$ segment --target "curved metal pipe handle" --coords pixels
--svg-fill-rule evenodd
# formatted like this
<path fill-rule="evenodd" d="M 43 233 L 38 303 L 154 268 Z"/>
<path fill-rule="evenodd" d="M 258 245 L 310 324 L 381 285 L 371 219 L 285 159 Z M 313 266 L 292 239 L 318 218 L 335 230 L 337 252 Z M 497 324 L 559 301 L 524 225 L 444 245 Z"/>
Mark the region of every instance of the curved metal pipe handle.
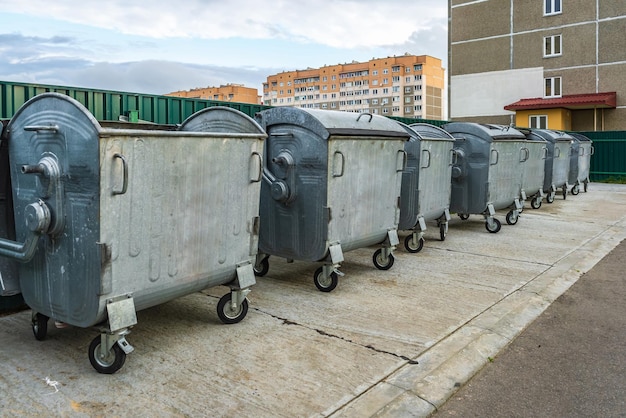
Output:
<path fill-rule="evenodd" d="M 361 117 L 365 115 L 370 117 L 369 121 L 367 122 L 371 122 L 373 118 L 373 114 L 368 112 L 363 112 L 356 118 L 357 122 L 359 121 Z"/>
<path fill-rule="evenodd" d="M 332 174 L 333 177 L 339 177 L 343 176 L 344 172 L 345 162 L 345 158 L 344 154 L 340 151 L 336 151 L 333 155 L 333 159 Z"/>
<path fill-rule="evenodd" d="M 431 164 L 431 154 L 429 150 L 425 149 L 423 151 L 422 149 L 421 164 L 421 168 L 429 168 Z M 427 156 L 426 163 L 426 165 L 424 165 L 425 161 L 423 160 L 425 160 L 424 156 Z"/>
<path fill-rule="evenodd" d="M 251 153 L 250 166 L 250 182 L 257 182 L 261 181 L 263 174 L 263 164 L 261 155 L 255 151 Z"/>
<path fill-rule="evenodd" d="M 119 158 L 122 162 L 123 168 L 123 182 L 121 191 L 112 190 L 112 194 L 115 195 L 122 195 L 126 193 L 127 192 L 128 182 L 128 165 L 125 156 L 119 153 L 115 153 L 113 156 L 113 159 Z"/>

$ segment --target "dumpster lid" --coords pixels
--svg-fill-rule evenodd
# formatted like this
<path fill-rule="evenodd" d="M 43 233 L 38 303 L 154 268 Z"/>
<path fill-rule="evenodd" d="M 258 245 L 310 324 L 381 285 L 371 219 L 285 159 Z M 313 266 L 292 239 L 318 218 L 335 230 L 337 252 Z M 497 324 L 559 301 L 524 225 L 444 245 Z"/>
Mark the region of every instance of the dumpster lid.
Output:
<path fill-rule="evenodd" d="M 403 138 L 408 141 L 409 134 L 394 120 L 381 116 L 368 113 L 358 113 L 328 110 L 295 108 L 291 107 L 276 107 L 257 112 L 256 119 L 267 132 L 272 125 L 295 125 L 309 129 L 325 140 L 332 136 L 357 136 Z"/>
<path fill-rule="evenodd" d="M 434 125 L 427 123 L 415 123 L 408 126 L 418 133 L 422 138 L 427 139 L 435 139 L 454 140 L 454 137 L 449 133 L 443 129 Z"/>
<path fill-rule="evenodd" d="M 526 136 L 516 129 L 507 125 L 489 124 L 482 124 L 471 122 L 451 122 L 443 126 L 444 129 L 455 137 L 460 134 L 471 134 L 488 142 L 508 140 L 525 140 Z"/>
<path fill-rule="evenodd" d="M 191 115 L 177 128 L 182 131 L 203 132 L 236 133 L 254 133 L 265 134 L 260 125 L 253 119 L 239 110 L 224 106 L 216 106 L 203 109 Z"/>
<path fill-rule="evenodd" d="M 579 133 L 572 133 L 574 132 L 568 134 L 573 137 L 576 141 L 581 142 L 593 142 L 591 139 L 584 135 Z"/>
<path fill-rule="evenodd" d="M 529 130 L 533 133 L 541 137 L 550 142 L 570 142 L 574 140 L 572 136 L 564 132 L 546 129 L 533 129 L 535 128 Z"/>

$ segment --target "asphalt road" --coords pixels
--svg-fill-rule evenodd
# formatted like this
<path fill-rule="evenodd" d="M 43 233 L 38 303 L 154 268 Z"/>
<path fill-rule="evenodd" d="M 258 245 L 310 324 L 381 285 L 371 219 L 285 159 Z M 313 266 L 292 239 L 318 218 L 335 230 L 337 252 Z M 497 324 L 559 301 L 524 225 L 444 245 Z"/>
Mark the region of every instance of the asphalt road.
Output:
<path fill-rule="evenodd" d="M 622 242 L 591 270 L 584 275 L 517 338 L 453 396 L 432 417 L 626 417 L 626 280 L 624 274 L 624 264 L 626 260 L 626 240 Z"/>

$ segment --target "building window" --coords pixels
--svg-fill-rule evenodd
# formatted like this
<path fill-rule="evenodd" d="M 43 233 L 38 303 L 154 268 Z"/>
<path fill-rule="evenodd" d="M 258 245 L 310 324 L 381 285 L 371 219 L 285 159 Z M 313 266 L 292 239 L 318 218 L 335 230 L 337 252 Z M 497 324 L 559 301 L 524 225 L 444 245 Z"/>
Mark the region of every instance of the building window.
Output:
<path fill-rule="evenodd" d="M 412 113 L 412 107 L 405 107 L 404 112 L 405 114 L 409 114 Z"/>
<path fill-rule="evenodd" d="M 383 69 L 383 74 L 388 74 L 389 72 L 389 70 L 387 69 Z"/>
<path fill-rule="evenodd" d="M 561 89 L 561 77 L 551 77 L 545 79 L 545 97 L 561 97 L 562 94 Z"/>
<path fill-rule="evenodd" d="M 412 88 L 409 86 L 405 86 L 404 91 L 404 93 L 408 94 L 412 93 Z"/>
<path fill-rule="evenodd" d="M 529 128 L 547 129 L 547 115 L 533 115 L 529 116 Z"/>
<path fill-rule="evenodd" d="M 544 37 L 544 57 L 548 57 L 559 56 L 563 53 L 561 51 L 562 43 L 562 39 L 561 35 L 555 35 L 551 36 Z"/>
<path fill-rule="evenodd" d="M 562 13 L 561 8 L 561 0 L 544 0 L 544 15 L 553 15 Z"/>
<path fill-rule="evenodd" d="M 415 65 L 414 66 L 414 71 L 420 71 L 422 70 L 422 66 L 421 64 L 417 64 Z"/>
<path fill-rule="evenodd" d="M 406 96 L 408 97 L 405 97 L 405 103 L 410 103 L 412 102 L 412 98 L 410 96 Z"/>

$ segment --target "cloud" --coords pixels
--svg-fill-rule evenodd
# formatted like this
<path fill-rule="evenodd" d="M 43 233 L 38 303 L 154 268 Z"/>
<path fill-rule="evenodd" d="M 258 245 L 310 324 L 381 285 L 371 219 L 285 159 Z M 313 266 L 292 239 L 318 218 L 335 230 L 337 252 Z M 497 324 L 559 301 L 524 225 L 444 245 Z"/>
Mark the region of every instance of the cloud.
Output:
<path fill-rule="evenodd" d="M 447 22 L 447 4 L 443 2 L 433 7 L 433 0 L 300 0 L 296 2 L 292 0 L 187 0 L 182 3 L 169 0 L 133 1 L 109 0 L 105 2 L 66 0 L 42 0 L 14 1 L 0 0 L 4 11 L 40 16 L 117 31 L 126 34 L 155 38 L 188 38 L 221 39 L 237 37 L 252 39 L 282 39 L 297 40 L 303 43 L 316 43 L 337 48 L 371 47 L 405 43 L 416 29 L 428 27 L 434 21 Z"/>

